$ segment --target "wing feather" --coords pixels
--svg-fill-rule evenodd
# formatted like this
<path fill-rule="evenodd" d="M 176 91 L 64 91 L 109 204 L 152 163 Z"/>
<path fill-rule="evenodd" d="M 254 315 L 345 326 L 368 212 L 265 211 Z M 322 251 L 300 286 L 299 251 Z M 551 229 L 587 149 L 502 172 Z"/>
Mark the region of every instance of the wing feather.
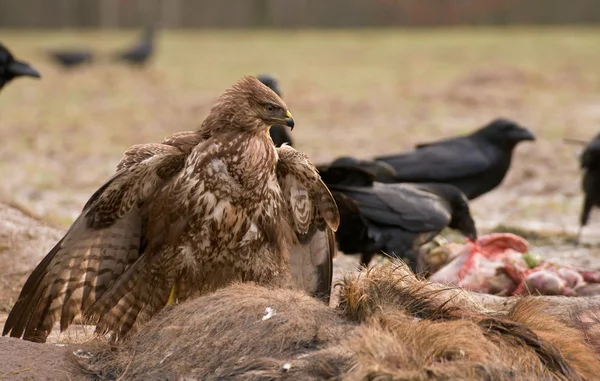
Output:
<path fill-rule="evenodd" d="M 429 182 L 454 181 L 479 175 L 489 170 L 491 164 L 490 160 L 483 151 L 479 149 L 477 145 L 467 138 L 456 138 L 447 141 L 424 145 L 413 151 L 400 154 L 376 157 L 376 160 L 385 162 L 391 165 L 397 173 L 398 180 L 405 182 Z"/>
<path fill-rule="evenodd" d="M 396 227 L 415 233 L 440 230 L 447 226 L 451 218 L 449 207 L 439 197 L 412 184 L 386 184 L 376 183 L 371 187 L 359 187 L 332 185 L 331 189 L 342 194 L 346 197 L 351 199 L 358 209 L 359 213 L 363 219 L 372 224 L 385 226 Z"/>
<path fill-rule="evenodd" d="M 90 306 L 101 299 L 112 283 L 131 267 L 143 252 L 145 245 L 145 232 L 146 204 L 161 187 L 183 167 L 185 156 L 178 148 L 165 146 L 158 149 L 138 145 L 139 155 L 135 155 L 132 149 L 129 156 L 143 159 L 129 161 L 110 179 L 93 194 L 80 215 L 64 236 L 35 269 L 27 280 L 15 305 L 11 311 L 4 327 L 3 334 L 43 343 L 59 318 L 61 331 L 67 328 L 76 316 L 85 315 Z"/>
<path fill-rule="evenodd" d="M 89 314 L 92 320 L 97 320 L 97 331 L 103 333 L 111 332 L 111 339 L 117 339 L 123 336 L 136 326 L 143 323 L 165 306 L 171 289 L 177 277 L 176 273 L 180 267 L 177 262 L 175 247 L 181 238 L 182 231 L 186 228 L 189 220 L 188 206 L 184 201 L 190 185 L 204 187 L 199 175 L 187 169 L 205 167 L 222 149 L 223 143 L 209 139 L 197 146 L 192 155 L 188 157 L 184 168 L 152 201 L 148 209 L 149 222 L 146 229 L 149 240 L 147 249 L 119 278 L 114 280 L 104 295 L 89 308 Z M 197 205 L 195 213 L 203 213 Z"/>
<path fill-rule="evenodd" d="M 332 278 L 332 261 L 336 251 L 334 232 L 339 225 L 339 213 L 333 197 L 325 185 L 321 180 L 316 169 L 307 156 L 286 145 L 277 149 L 279 157 L 277 168 L 278 180 L 282 189 L 284 198 L 288 205 L 291 220 L 298 240 L 290 250 L 290 267 L 295 284 L 307 292 L 327 301 L 330 295 Z"/>

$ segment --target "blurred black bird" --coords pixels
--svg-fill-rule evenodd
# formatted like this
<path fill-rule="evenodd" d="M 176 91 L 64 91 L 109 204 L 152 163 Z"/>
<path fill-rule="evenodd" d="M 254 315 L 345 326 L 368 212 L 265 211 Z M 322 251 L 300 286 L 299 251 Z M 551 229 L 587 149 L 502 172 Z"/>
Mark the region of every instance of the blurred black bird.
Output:
<path fill-rule="evenodd" d="M 279 125 L 275 125 L 270 128 L 270 135 L 276 147 L 278 147 L 285 143 L 291 146 L 293 146 L 292 140 L 287 127 Z M 257 79 L 272 90 L 279 96 L 282 97 L 278 82 L 272 75 L 266 74 L 256 75 Z"/>
<path fill-rule="evenodd" d="M 375 253 L 383 253 L 403 259 L 416 271 L 418 248 L 431 240 L 446 227 L 458 230 L 471 240 L 477 239 L 477 232 L 466 197 L 454 186 L 446 184 L 429 183 L 415 184 L 386 184 L 373 181 L 374 173 L 354 166 L 346 166 L 344 161 L 326 167 L 321 165 L 319 169 L 322 178 L 334 197 L 340 213 L 340 225 L 336 233 L 336 239 L 339 250 L 347 254 L 361 253 L 361 265 L 367 266 Z"/>
<path fill-rule="evenodd" d="M 387 163 L 393 167 L 396 172 L 395 179 L 375 178 L 383 182 L 406 182 L 421 183 L 426 182 L 451 184 L 460 189 L 468 199 L 472 200 L 492 190 L 502 182 L 511 165 L 512 153 L 517 144 L 523 141 L 531 141 L 536 139 L 530 131 L 511 120 L 499 118 L 470 134 L 465 136 L 445 139 L 429 143 L 419 144 L 414 151 L 393 155 L 376 157 L 375 160 Z"/>
<path fill-rule="evenodd" d="M 27 76 L 36 78 L 40 78 L 41 76 L 39 72 L 26 62 L 17 60 L 5 46 L 0 42 L 0 89 L 2 89 L 6 84 L 14 79 L 14 78 L 22 76 Z"/>
<path fill-rule="evenodd" d="M 583 227 L 587 225 L 592 208 L 600 206 L 600 134 L 598 134 L 588 143 L 580 156 L 580 166 L 583 170 L 582 188 L 584 193 L 584 199 L 580 219 L 580 227 L 578 237 L 578 241 L 580 240 Z"/>
<path fill-rule="evenodd" d="M 146 64 L 153 55 L 155 48 L 155 32 L 154 27 L 150 26 L 150 27 L 145 28 L 141 36 L 134 46 L 126 49 L 115 54 L 115 59 L 137 66 L 142 66 Z"/>
<path fill-rule="evenodd" d="M 360 159 L 349 156 L 342 156 L 327 164 L 320 164 L 316 166 L 318 171 L 326 176 L 331 183 L 345 185 L 370 186 L 374 180 L 379 182 L 388 183 L 394 183 L 399 182 L 397 173 L 391 165 L 385 162 L 373 160 Z"/>
<path fill-rule="evenodd" d="M 83 49 L 58 49 L 54 50 L 50 50 L 46 51 L 47 54 L 52 61 L 65 68 L 70 69 L 74 68 L 83 64 L 90 63 L 94 60 L 94 55 L 92 51 Z"/>

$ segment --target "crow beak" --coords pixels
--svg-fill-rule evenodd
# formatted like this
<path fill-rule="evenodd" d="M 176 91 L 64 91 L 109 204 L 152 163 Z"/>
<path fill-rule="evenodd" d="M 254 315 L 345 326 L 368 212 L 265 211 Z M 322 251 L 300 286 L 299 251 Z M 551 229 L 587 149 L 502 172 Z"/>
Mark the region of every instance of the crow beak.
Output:
<path fill-rule="evenodd" d="M 28 76 L 38 78 L 42 78 L 39 72 L 27 63 L 18 61 L 14 61 L 8 65 L 7 70 L 8 72 L 13 74 L 16 76 Z"/>
<path fill-rule="evenodd" d="M 286 111 L 286 118 L 284 121 L 285 125 L 289 127 L 290 127 L 291 130 L 293 130 L 295 123 L 292 114 L 288 111 Z"/>
<path fill-rule="evenodd" d="M 515 138 L 519 140 L 520 141 L 535 141 L 536 139 L 535 135 L 531 132 L 528 130 L 523 128 L 518 131 L 519 132 L 515 131 Z"/>

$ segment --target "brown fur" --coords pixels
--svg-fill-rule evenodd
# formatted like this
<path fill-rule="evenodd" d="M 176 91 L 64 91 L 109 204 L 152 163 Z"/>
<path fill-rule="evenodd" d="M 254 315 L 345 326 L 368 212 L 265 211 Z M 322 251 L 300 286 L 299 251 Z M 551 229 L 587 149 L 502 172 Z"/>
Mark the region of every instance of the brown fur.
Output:
<path fill-rule="evenodd" d="M 502 380 L 506 379 L 591 380 L 600 372 L 600 358 L 588 344 L 584 333 L 568 326 L 557 318 L 545 313 L 543 300 L 529 298 L 519 299 L 509 311 L 487 311 L 477 302 L 469 298 L 469 294 L 453 289 L 443 289 L 419 280 L 407 272 L 404 264 L 385 267 L 379 267 L 345 279 L 341 285 L 341 305 L 349 318 L 363 322 L 367 325 L 388 331 L 394 335 L 393 348 L 387 348 L 384 339 L 371 338 L 374 334 L 361 334 L 354 345 L 359 356 L 358 361 L 361 377 L 372 379 L 383 379 L 385 375 L 393 374 L 395 379 L 479 379 Z M 377 373 L 368 365 L 361 369 L 377 353 L 376 359 L 383 359 L 388 351 L 396 357 L 392 364 L 401 364 L 401 369 L 390 371 L 380 367 L 385 361 L 376 364 Z M 429 363 L 437 363 L 435 373 L 437 378 L 431 378 Z M 407 376 L 411 364 L 415 365 L 413 371 L 421 375 L 414 378 Z M 403 342 L 409 350 L 408 355 L 401 349 Z M 362 349 L 370 347 L 376 348 L 367 353 Z"/>
<path fill-rule="evenodd" d="M 600 372 L 600 358 L 589 343 L 589 334 L 575 323 L 571 327 L 545 311 L 545 300 L 524 297 L 506 308 L 488 311 L 467 292 L 439 287 L 418 279 L 402 264 L 371 268 L 345 278 L 340 285 L 341 306 L 336 311 L 297 291 L 266 288 L 251 284 L 237 284 L 164 311 L 157 316 L 143 330 L 122 346 L 100 352 L 83 367 L 94 374 L 119 378 L 130 363 L 125 379 L 132 380 L 143 379 L 178 378 L 245 380 L 477 380 L 501 381 L 534 380 L 594 380 Z M 266 306 L 274 307 L 276 314 L 263 321 Z M 285 370 L 284 364 L 291 364 L 289 370 Z"/>
<path fill-rule="evenodd" d="M 595 349 L 596 354 L 600 355 L 600 308 L 590 309 L 580 307 L 575 309 L 570 315 L 568 324 L 580 331 L 585 335 L 586 342 Z"/>
<path fill-rule="evenodd" d="M 440 323 L 403 321 L 396 326 L 397 331 L 391 331 L 380 324 L 375 322 L 361 327 L 359 336 L 349 342 L 349 348 L 355 353 L 357 365 L 348 375 L 347 380 L 513 380 L 516 373 L 511 368 L 495 360 L 499 354 L 498 348 L 477 347 L 485 341 L 481 333 L 475 326 L 466 322 Z"/>
<path fill-rule="evenodd" d="M 452 311 L 458 308 L 469 311 L 482 311 L 486 309 L 459 289 L 446 287 L 440 288 L 416 277 L 403 262 L 399 262 L 388 266 L 380 266 L 365 270 L 360 273 L 347 276 L 336 286 L 340 288 L 340 306 L 344 311 L 347 317 L 353 320 L 364 321 L 373 314 L 378 311 L 391 309 L 404 312 L 408 315 L 432 320 L 439 319 L 448 319 L 454 316 Z"/>
<path fill-rule="evenodd" d="M 593 379 L 600 374 L 600 353 L 597 349 L 589 345 L 592 338 L 589 331 L 568 326 L 554 317 L 549 316 L 543 312 L 543 302 L 525 298 L 518 301 L 509 314 L 509 318 L 526 326 L 538 335 L 540 339 L 553 344 L 560 354 L 573 369 L 585 379 Z"/>
<path fill-rule="evenodd" d="M 272 379 L 268 375 L 292 374 L 306 367 L 306 372 L 322 372 L 322 366 L 311 371 L 308 360 L 302 360 L 302 356 L 339 343 L 346 334 L 353 329 L 353 325 L 345 322 L 338 313 L 317 300 L 298 292 L 290 290 L 273 290 L 248 283 L 234 285 L 216 292 L 164 310 L 148 323 L 142 331 L 132 337 L 124 346 L 107 349 L 88 365 L 88 370 L 111 379 L 118 378 L 131 361 L 125 380 L 144 380 L 169 374 L 198 379 L 236 379 L 255 380 Z M 275 308 L 275 314 L 267 320 L 262 320 L 268 307 Z M 285 372 L 282 367 L 287 362 L 292 363 L 291 371 Z M 344 363 L 344 354 L 338 354 L 339 362 Z"/>

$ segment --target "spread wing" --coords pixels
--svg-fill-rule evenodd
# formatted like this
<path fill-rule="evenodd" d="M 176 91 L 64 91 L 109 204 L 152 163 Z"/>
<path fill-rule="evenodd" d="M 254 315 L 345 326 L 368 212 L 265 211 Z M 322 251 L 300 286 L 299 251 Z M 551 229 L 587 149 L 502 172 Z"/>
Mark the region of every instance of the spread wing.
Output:
<path fill-rule="evenodd" d="M 189 154 L 193 148 L 199 144 L 203 140 L 202 136 L 195 131 L 184 131 L 175 133 L 164 139 L 162 143 L 137 144 L 131 147 L 126 151 L 117 166 L 117 172 L 124 168 L 128 168 L 135 164 L 138 164 L 151 157 L 157 155 L 167 155 L 178 152 L 173 150 L 173 146 L 179 149 L 181 153 Z"/>
<path fill-rule="evenodd" d="M 339 225 L 339 214 L 334 199 L 326 186 L 321 180 L 316 169 L 307 156 L 286 145 L 277 149 L 279 157 L 277 168 L 278 181 L 280 185 L 291 216 L 291 222 L 296 234 L 298 241 L 291 250 L 290 267 L 295 282 L 306 291 L 328 301 L 331 291 L 333 260 L 336 250 L 334 233 Z"/>
<path fill-rule="evenodd" d="M 117 339 L 127 334 L 131 328 L 145 322 L 167 304 L 171 292 L 175 292 L 176 285 L 189 289 L 189 285 L 177 283 L 176 274 L 181 263 L 179 258 L 175 258 L 179 252 L 181 244 L 186 243 L 190 219 L 193 214 L 203 215 L 214 195 L 207 189 L 197 200 L 198 204 L 190 209 L 187 197 L 190 186 L 205 189 L 206 171 L 196 171 L 197 168 L 207 168 L 218 152 L 224 153 L 223 146 L 229 142 L 207 139 L 197 146 L 190 155 L 185 155 L 181 170 L 173 176 L 171 181 L 160 189 L 149 203 L 146 210 L 147 216 L 146 232 L 149 239 L 144 253 L 110 285 L 103 297 L 90 306 L 88 314 L 96 323 L 96 329 L 100 334 L 111 332 L 111 339 Z M 212 171 L 213 176 L 220 176 L 220 172 Z M 174 296 L 178 296 L 182 290 L 177 290 Z"/>
<path fill-rule="evenodd" d="M 424 145 L 414 151 L 402 154 L 377 157 L 376 159 L 390 164 L 397 171 L 397 178 L 403 182 L 432 182 L 451 181 L 475 176 L 483 173 L 489 169 L 491 165 L 490 161 L 480 149 L 468 138 L 457 138 L 451 140 Z"/>
<path fill-rule="evenodd" d="M 44 342 L 59 317 L 61 331 L 66 329 L 77 315 L 85 316 L 89 308 L 103 297 L 110 286 L 140 258 L 149 242 L 145 233 L 147 204 L 159 189 L 183 168 L 186 155 L 174 146 L 146 145 L 131 148 L 119 165 L 120 170 L 94 193 L 66 234 L 47 255 L 31 274 L 23 288 L 18 300 L 9 315 L 2 334 L 34 341 Z"/>

